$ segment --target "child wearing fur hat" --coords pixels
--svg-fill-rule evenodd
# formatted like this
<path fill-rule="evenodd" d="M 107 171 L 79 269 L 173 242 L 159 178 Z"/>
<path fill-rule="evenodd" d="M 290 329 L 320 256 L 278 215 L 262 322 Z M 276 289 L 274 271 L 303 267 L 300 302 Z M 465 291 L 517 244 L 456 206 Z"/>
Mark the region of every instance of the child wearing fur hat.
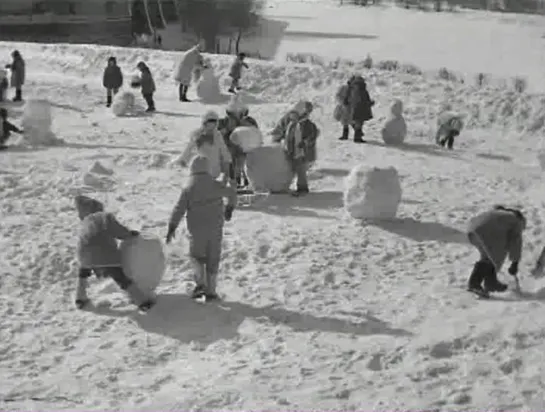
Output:
<path fill-rule="evenodd" d="M 520 210 L 506 207 L 499 205 L 486 212 L 479 214 L 470 221 L 468 231 L 469 242 L 476 247 L 480 254 L 480 259 L 475 265 L 468 281 L 468 290 L 487 298 L 490 292 L 504 292 L 508 286 L 498 281 L 497 274 L 501 269 L 505 260 L 509 256 L 511 263 L 508 272 L 515 277 L 518 272 L 518 266 L 521 256 L 523 242 L 522 233 L 526 227 L 526 219 Z M 484 281 L 484 289 L 482 285 Z"/>
<path fill-rule="evenodd" d="M 144 62 L 138 62 L 137 67 L 141 73 L 140 85 L 141 89 L 142 95 L 148 106 L 146 112 L 153 112 L 156 110 L 153 95 L 156 90 L 155 83 L 153 77 L 149 68 Z"/>
<path fill-rule="evenodd" d="M 239 85 L 240 79 L 242 75 L 242 68 L 248 68 L 248 66 L 245 62 L 246 54 L 244 53 L 239 53 L 235 59 L 230 69 L 229 75 L 232 79 L 231 88 L 230 86 L 229 93 L 234 93 L 242 88 Z"/>
<path fill-rule="evenodd" d="M 307 172 L 311 164 L 315 162 L 317 157 L 316 148 L 316 143 L 320 133 L 317 125 L 308 118 L 313 109 L 312 103 L 308 101 L 300 101 L 281 119 L 279 123 L 272 132 L 274 142 L 283 142 L 284 148 L 289 159 L 296 177 L 296 189 L 293 194 L 297 196 L 309 193 Z"/>
<path fill-rule="evenodd" d="M 237 201 L 236 191 L 213 178 L 209 172 L 211 167 L 207 157 L 200 155 L 193 159 L 190 167 L 191 177 L 182 192 L 170 217 L 166 239 L 167 245 L 175 236 L 175 232 L 182 218 L 187 214 L 186 221 L 190 239 L 190 248 L 189 253 L 194 269 L 194 274 L 196 286 L 192 295 L 195 298 L 217 299 L 216 286 L 221 254 L 224 221 L 230 221 Z M 223 198 L 228 198 L 228 205 L 224 207 Z"/>
<path fill-rule="evenodd" d="M 232 158 L 230 153 L 221 134 L 218 129 L 219 115 L 214 111 L 209 111 L 204 114 L 201 127 L 192 132 L 189 142 L 179 159 L 179 163 L 185 168 L 196 150 L 199 155 L 209 158 L 210 173 L 215 180 L 223 173 L 223 178 L 226 183 L 229 176 L 229 171 Z"/>
<path fill-rule="evenodd" d="M 80 309 L 84 308 L 90 301 L 87 294 L 88 279 L 94 273 L 97 277 L 104 276 L 111 277 L 123 290 L 127 292 L 133 302 L 143 311 L 149 310 L 155 303 L 153 298 L 144 294 L 131 279 L 126 276 L 121 265 L 121 259 L 117 241 L 140 235 L 138 231 L 130 230 L 117 221 L 113 214 L 104 211 L 104 207 L 102 203 L 94 199 L 79 194 L 75 199 L 75 203 L 81 223 L 80 231 L 77 248 L 77 253 L 80 267 L 78 277 L 75 305 Z"/>
<path fill-rule="evenodd" d="M 115 57 L 111 56 L 108 60 L 108 62 L 103 74 L 103 85 L 107 91 L 107 107 L 111 106 L 113 97 L 118 91 L 121 87 L 123 83 L 123 77 L 121 69 L 118 65 Z"/>
<path fill-rule="evenodd" d="M 0 131 L 0 150 L 6 147 L 5 145 L 11 134 L 11 132 L 19 133 L 20 134 L 24 132 L 7 120 L 8 116 L 8 111 L 4 108 L 0 108 L 0 120 L 1 124 Z"/>

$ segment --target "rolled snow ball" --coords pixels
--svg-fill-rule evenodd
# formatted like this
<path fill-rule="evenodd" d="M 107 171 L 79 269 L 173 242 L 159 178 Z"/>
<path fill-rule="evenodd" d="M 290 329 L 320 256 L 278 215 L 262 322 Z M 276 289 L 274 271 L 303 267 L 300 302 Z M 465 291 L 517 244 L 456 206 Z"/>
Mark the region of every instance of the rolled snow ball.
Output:
<path fill-rule="evenodd" d="M 22 120 L 21 124 L 24 131 L 24 138 L 27 143 L 34 144 L 48 144 L 52 142 L 52 134 L 51 130 L 52 122 L 52 114 L 50 101 L 38 99 L 32 99 L 27 101 L 23 110 Z"/>
<path fill-rule="evenodd" d="M 135 95 L 129 91 L 124 91 L 126 92 L 121 92 L 115 95 L 112 106 L 112 112 L 117 116 L 123 116 L 127 114 L 133 110 L 135 103 Z"/>
<path fill-rule="evenodd" d="M 385 124 L 381 132 L 384 143 L 388 145 L 399 145 L 404 143 L 407 133 L 407 126 L 405 121 L 403 117 L 391 117 Z"/>
<path fill-rule="evenodd" d="M 261 192 L 284 192 L 288 191 L 294 176 L 293 170 L 284 150 L 279 146 L 261 146 L 249 152 L 246 156 L 245 169 L 248 179 L 253 190 Z"/>
<path fill-rule="evenodd" d="M 206 69 L 204 68 L 197 81 L 196 92 L 199 99 L 203 102 L 218 102 L 221 95 L 219 80 L 217 76 L 216 76 L 212 67 Z"/>
<path fill-rule="evenodd" d="M 402 196 L 402 190 L 398 173 L 394 167 L 384 168 L 367 168 L 364 166 L 356 166 L 345 179 L 345 184 L 343 198 L 345 208 L 350 215 L 356 219 L 380 219 L 385 220 L 395 218 Z"/>
<path fill-rule="evenodd" d="M 156 289 L 160 283 L 164 275 L 166 267 L 166 259 L 161 240 L 157 237 L 151 234 L 142 233 L 138 236 L 123 240 L 120 247 L 122 266 L 125 273 L 145 294 L 152 294 Z"/>
<path fill-rule="evenodd" d="M 141 76 L 138 74 L 134 74 L 131 78 L 130 84 L 132 88 L 137 88 L 141 87 Z"/>
<path fill-rule="evenodd" d="M 239 126 L 231 133 L 230 138 L 231 142 L 241 148 L 244 153 L 248 153 L 253 150 L 263 145 L 263 136 L 261 132 L 258 128 L 249 126 Z"/>

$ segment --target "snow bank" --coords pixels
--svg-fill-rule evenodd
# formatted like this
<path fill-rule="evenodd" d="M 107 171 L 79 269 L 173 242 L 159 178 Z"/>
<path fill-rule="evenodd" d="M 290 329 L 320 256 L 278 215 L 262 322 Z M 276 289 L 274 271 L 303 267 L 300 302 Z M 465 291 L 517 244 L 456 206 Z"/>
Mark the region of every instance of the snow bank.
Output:
<path fill-rule="evenodd" d="M 122 259 L 122 265 L 125 272 L 139 287 L 142 291 L 148 294 L 153 293 L 161 281 L 166 269 L 166 258 L 161 240 L 156 236 L 149 234 L 141 233 L 140 236 L 131 238 L 123 241 L 120 247 Z"/>
<path fill-rule="evenodd" d="M 346 209 L 353 218 L 360 219 L 390 219 L 395 217 L 402 197 L 402 190 L 398 173 L 394 167 L 384 168 L 367 168 L 364 166 L 356 166 L 345 179 L 344 198 L 344 204 Z"/>
<path fill-rule="evenodd" d="M 281 192 L 288 191 L 294 176 L 291 166 L 283 149 L 279 146 L 263 146 L 249 152 L 246 157 L 245 171 L 251 186 L 255 191 L 274 192 Z"/>
<path fill-rule="evenodd" d="M 135 95 L 130 91 L 121 91 L 116 94 L 113 100 L 112 107 L 112 111 L 117 117 L 124 116 L 133 112 L 135 105 Z"/>

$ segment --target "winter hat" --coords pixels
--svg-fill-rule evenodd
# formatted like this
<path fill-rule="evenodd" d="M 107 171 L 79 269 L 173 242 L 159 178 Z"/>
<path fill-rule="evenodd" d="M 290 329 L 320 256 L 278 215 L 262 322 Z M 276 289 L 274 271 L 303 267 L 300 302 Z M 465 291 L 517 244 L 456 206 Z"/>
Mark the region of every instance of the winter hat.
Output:
<path fill-rule="evenodd" d="M 82 195 L 75 196 L 75 202 L 77 211 L 80 218 L 82 220 L 87 216 L 94 213 L 104 211 L 104 205 L 100 202 L 96 200 L 86 196 Z"/>
<path fill-rule="evenodd" d="M 108 63 L 113 62 L 113 63 L 117 63 L 116 57 L 112 56 L 110 58 L 109 56 Z"/>
<path fill-rule="evenodd" d="M 203 115 L 202 120 L 202 124 L 204 124 L 210 121 L 215 121 L 215 122 L 219 121 L 219 116 L 216 111 L 210 110 Z"/>
<path fill-rule="evenodd" d="M 199 155 L 199 156 L 194 157 L 190 165 L 190 174 L 192 175 L 205 174 L 209 174 L 210 172 L 210 163 L 207 157 Z"/>
<path fill-rule="evenodd" d="M 298 102 L 290 109 L 289 113 L 296 113 L 299 115 L 301 115 L 305 113 L 306 108 L 305 101 L 302 101 L 302 100 Z"/>

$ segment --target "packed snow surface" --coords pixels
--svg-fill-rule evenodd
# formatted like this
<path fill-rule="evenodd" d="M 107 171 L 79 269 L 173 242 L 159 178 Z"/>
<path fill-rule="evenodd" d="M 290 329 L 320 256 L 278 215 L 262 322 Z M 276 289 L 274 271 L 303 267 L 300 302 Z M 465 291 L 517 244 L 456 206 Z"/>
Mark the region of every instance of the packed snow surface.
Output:
<path fill-rule="evenodd" d="M 436 73 L 420 75 L 340 64 L 335 67 L 250 61 L 244 79 L 250 111 L 266 133 L 299 98 L 311 99 L 315 106 L 312 117 L 322 130 L 318 144 L 318 160 L 309 173 L 311 193 L 303 198 L 276 194 L 235 212 L 232 222 L 226 223 L 219 286 L 223 302 L 201 305 L 188 299 L 192 276 L 183 221 L 172 244 L 166 247 L 167 269 L 157 291 L 160 301 L 150 313 L 140 315 L 110 280 L 92 280 L 90 294 L 94 304 L 89 311 L 76 311 L 73 303 L 76 275 L 75 251 L 78 221 L 72 197 L 79 192 L 98 198 L 130 228 L 164 238 L 169 216 L 187 176 L 187 170 L 172 166 L 206 109 L 225 107 L 179 102 L 171 76 L 177 53 L 85 46 L 0 43 L 0 55 L 7 56 L 16 47 L 28 62 L 25 98 L 48 99 L 52 110 L 52 131 L 65 145 L 28 147 L 14 136 L 11 149 L 0 153 L 0 407 L 1 411 L 268 410 L 352 410 L 545 411 L 545 329 L 545 281 L 528 276 L 545 240 L 542 172 L 537 153 L 545 123 L 544 96 L 515 92 L 507 83 L 491 82 L 479 89 L 472 80 L 438 80 Z M 522 204 L 528 219 L 521 272 L 522 293 L 508 292 L 487 302 L 463 291 L 477 253 L 467 242 L 464 232 L 468 219 L 495 203 Z M 404 193 L 396 218 L 390 221 L 361 221 L 350 218 L 343 209 L 342 180 L 357 165 L 372 167 L 396 166 Z M 156 114 L 117 118 L 106 106 L 100 75 L 111 54 L 128 74 L 141 59 L 147 61 L 157 82 Z M 376 117 L 365 126 L 367 145 L 338 141 L 339 124 L 332 121 L 335 89 L 355 70 L 361 70 L 367 79 Z M 437 115 L 446 109 L 465 115 L 465 126 L 452 152 L 434 145 Z M 394 100 L 402 98 L 409 131 L 405 145 L 385 147 L 380 133 Z M 224 93 L 231 56 L 210 57 Z M 12 103 L 7 107 L 13 122 L 19 125 L 24 107 Z M 502 272 L 499 277 L 513 287 L 514 279 Z"/>

